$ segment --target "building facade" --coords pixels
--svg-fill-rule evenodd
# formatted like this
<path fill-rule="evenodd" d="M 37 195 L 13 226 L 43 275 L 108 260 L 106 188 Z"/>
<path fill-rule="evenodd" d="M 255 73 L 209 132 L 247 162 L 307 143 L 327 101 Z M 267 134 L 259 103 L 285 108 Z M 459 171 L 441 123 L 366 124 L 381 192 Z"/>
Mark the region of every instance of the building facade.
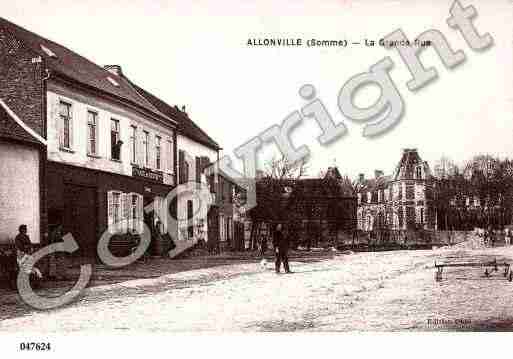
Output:
<path fill-rule="evenodd" d="M 0 219 L 0 244 L 12 244 L 20 224 L 28 225 L 28 235 L 33 243 L 45 243 L 47 218 L 45 184 L 46 142 L 45 107 L 45 61 L 38 61 L 38 54 L 27 47 L 7 30 L 4 23 L 0 20 L 0 162 Z"/>
<path fill-rule="evenodd" d="M 179 187 L 177 188 L 176 205 L 177 211 L 176 215 L 178 227 L 176 241 L 176 254 L 194 246 L 199 242 L 205 243 L 208 248 L 218 250 L 226 248 L 233 248 L 234 228 L 234 204 L 233 197 L 236 187 L 235 182 L 223 173 L 212 173 L 207 169 L 219 159 L 221 148 L 217 143 L 190 118 L 184 107 L 171 106 L 148 91 L 137 85 L 133 84 L 139 93 L 160 111 L 171 118 L 175 119 L 178 124 L 177 145 L 177 179 Z M 197 189 L 207 191 L 210 197 L 209 206 L 204 206 L 203 199 L 187 189 L 187 185 L 201 184 Z"/>
<path fill-rule="evenodd" d="M 432 230 L 436 229 L 436 215 L 433 202 L 433 178 L 428 163 L 422 160 L 417 149 L 404 149 L 400 160 L 393 174 L 388 176 L 384 175 L 383 171 L 376 170 L 374 178 L 366 180 L 362 173 L 359 177 L 357 185 L 358 191 L 358 229 L 362 231 L 385 230 L 415 230 L 419 229 Z"/>
<path fill-rule="evenodd" d="M 32 243 L 38 244 L 44 241 L 44 235 L 41 231 L 43 219 L 47 214 L 41 198 L 44 181 L 45 141 L 19 118 L 4 102 L 0 100 L 0 161 L 2 165 L 2 174 L 0 178 L 0 237 L 0 244 L 11 244 L 18 231 L 18 227 L 22 224 L 27 225 L 29 237 Z"/>
<path fill-rule="evenodd" d="M 96 257 L 98 240 L 105 234 L 140 233 L 145 224 L 152 232 L 152 253 L 165 254 L 175 241 L 175 254 L 202 241 L 217 249 L 221 242 L 231 243 L 233 236 L 234 181 L 223 175 L 206 175 L 205 169 L 218 160 L 221 147 L 190 119 L 184 108 L 171 106 L 129 80 L 119 65 L 99 66 L 65 47 L 0 18 L 0 99 L 7 109 L 6 119 L 14 120 L 26 133 L 28 128 L 30 141 L 1 137 L 2 158 L 10 167 L 2 167 L 2 192 L 4 207 L 0 208 L 3 218 L 12 217 L 12 221 L 0 225 L 0 240 L 12 240 L 16 234 L 15 227 L 23 223 L 28 224 L 31 239 L 36 242 L 51 237 L 52 229 L 61 227 L 64 234 L 71 233 L 79 245 L 79 256 Z M 194 193 L 177 189 L 178 184 L 201 183 L 211 197 L 210 206 L 204 207 Z M 21 192 L 33 194 L 24 204 L 17 203 Z M 44 149 L 40 149 L 41 143 L 33 144 L 33 133 L 44 142 Z M 168 201 L 169 197 L 175 197 L 174 189 L 178 192 L 177 201 Z M 26 179 L 15 177 L 23 172 Z M 170 236 L 157 236 L 158 232 Z M 33 214 L 29 219 L 25 212 Z M 39 152 L 32 151 L 35 145 Z"/>
<path fill-rule="evenodd" d="M 310 247 L 328 243 L 335 245 L 343 241 L 356 230 L 357 222 L 357 199 L 352 187 L 341 175 L 337 167 L 329 167 L 324 176 L 319 178 L 277 179 L 266 176 L 259 178 L 256 183 L 257 193 L 257 206 L 251 209 L 248 213 L 244 230 L 248 247 L 256 248 L 261 237 L 271 237 L 274 226 L 278 223 L 283 223 L 295 245 L 302 245 Z"/>
<path fill-rule="evenodd" d="M 156 226 L 155 215 L 146 218 L 146 213 L 162 214 L 169 210 L 164 198 L 176 185 L 175 145 L 176 141 L 176 122 L 159 111 L 139 94 L 123 76 L 118 66 L 101 67 L 66 48 L 0 18 L 0 29 L 2 36 L 2 52 L 12 53 L 16 51 L 25 56 L 10 62 L 3 60 L 1 77 L 6 93 L 0 95 L 7 103 L 11 103 L 14 112 L 24 114 L 30 127 L 46 139 L 42 173 L 44 177 L 39 195 L 42 205 L 43 219 L 39 220 L 41 231 L 48 236 L 48 227 L 61 226 L 64 233 L 71 233 L 79 245 L 79 254 L 88 257 L 95 257 L 98 240 L 106 232 L 112 233 L 141 232 L 143 220 L 149 227 Z M 27 94 L 27 88 L 20 85 L 15 76 L 22 77 L 24 68 L 32 66 L 30 78 L 38 84 L 28 87 L 32 93 Z M 171 231 L 164 222 L 163 232 Z"/>

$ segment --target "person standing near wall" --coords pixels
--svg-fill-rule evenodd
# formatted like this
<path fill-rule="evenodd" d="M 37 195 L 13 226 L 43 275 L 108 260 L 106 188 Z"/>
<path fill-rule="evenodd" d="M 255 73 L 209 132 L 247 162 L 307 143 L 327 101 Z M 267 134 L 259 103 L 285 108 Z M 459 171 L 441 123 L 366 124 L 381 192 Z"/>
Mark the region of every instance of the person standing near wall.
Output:
<path fill-rule="evenodd" d="M 31 243 L 28 235 L 27 234 L 27 225 L 23 224 L 19 226 L 19 232 L 15 238 L 15 246 L 17 250 L 17 254 L 18 258 L 22 257 L 31 253 Z"/>

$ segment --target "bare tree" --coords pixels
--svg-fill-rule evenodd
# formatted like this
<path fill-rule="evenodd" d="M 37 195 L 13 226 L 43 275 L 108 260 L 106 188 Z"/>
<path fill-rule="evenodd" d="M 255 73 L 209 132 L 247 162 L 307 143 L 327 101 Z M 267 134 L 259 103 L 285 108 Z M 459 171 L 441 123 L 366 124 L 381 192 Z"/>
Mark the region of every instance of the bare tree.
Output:
<path fill-rule="evenodd" d="M 439 179 L 445 179 L 449 177 L 454 175 L 457 171 L 457 165 L 448 157 L 444 155 L 435 163 L 434 170 L 434 175 Z"/>
<path fill-rule="evenodd" d="M 294 184 L 294 182 L 306 176 L 307 172 L 307 164 L 305 160 L 295 163 L 289 163 L 285 157 L 273 158 L 267 161 L 261 174 L 257 181 L 256 187 L 257 195 L 257 205 L 249 211 L 248 215 L 251 219 L 253 223 L 251 233 L 251 248 L 256 249 L 257 245 L 257 239 L 261 231 L 263 223 L 268 221 L 272 222 L 281 221 L 291 221 L 295 219 L 286 215 L 286 211 Z"/>

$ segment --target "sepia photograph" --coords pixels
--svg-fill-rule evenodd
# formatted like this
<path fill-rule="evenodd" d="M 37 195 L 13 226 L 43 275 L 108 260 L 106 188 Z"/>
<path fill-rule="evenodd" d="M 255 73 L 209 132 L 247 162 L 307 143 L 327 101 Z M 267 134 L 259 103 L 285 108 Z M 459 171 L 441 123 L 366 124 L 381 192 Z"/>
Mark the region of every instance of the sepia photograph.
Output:
<path fill-rule="evenodd" d="M 0 333 L 1 353 L 14 357 L 45 352 L 56 357 L 84 354 L 135 356 L 173 354 L 260 357 L 271 348 L 274 354 L 298 357 L 356 355 L 365 348 L 369 356 L 398 355 L 394 348 L 428 355 L 432 349 L 469 350 L 468 355 L 452 351 L 450 356 L 495 355 L 496 346 L 481 340 L 499 341 L 507 347 L 513 327 L 513 6 L 512 0 L 221 0 L 215 1 L 145 0 L 26 0 L 3 3 L 0 19 Z M 332 343 L 352 340 L 355 346 L 342 351 Z"/>

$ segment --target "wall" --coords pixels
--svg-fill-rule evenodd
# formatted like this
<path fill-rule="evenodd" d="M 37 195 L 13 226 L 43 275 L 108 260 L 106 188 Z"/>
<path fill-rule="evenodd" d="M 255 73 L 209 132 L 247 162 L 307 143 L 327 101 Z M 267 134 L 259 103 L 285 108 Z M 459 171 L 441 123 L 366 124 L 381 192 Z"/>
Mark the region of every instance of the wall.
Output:
<path fill-rule="evenodd" d="M 29 126 L 41 136 L 45 138 L 45 128 L 43 116 L 44 102 L 44 93 L 43 76 L 44 62 L 39 56 L 30 50 L 26 49 L 23 45 L 0 26 L 0 98 Z"/>
<path fill-rule="evenodd" d="M 211 149 L 184 136 L 185 135 L 177 134 L 177 151 L 185 151 L 187 156 L 189 156 L 189 181 L 195 181 L 196 165 L 195 157 L 208 157 L 212 163 L 217 161 L 217 151 Z M 207 242 L 208 240 L 208 232 L 207 209 L 206 207 L 200 205 L 201 203 L 198 198 L 189 193 L 182 193 L 178 195 L 177 204 L 177 217 L 179 222 L 178 235 L 179 240 L 185 240 L 183 233 L 187 226 L 187 201 L 192 199 L 194 211 L 200 208 L 202 209 L 196 217 L 204 222 L 204 237 Z M 203 175 L 201 180 L 205 185 L 207 182 L 205 176 Z M 180 173 L 178 173 L 178 178 L 180 178 Z"/>
<path fill-rule="evenodd" d="M 22 121 L 42 137 L 46 139 L 45 109 L 46 105 L 45 98 L 46 87 L 43 79 L 45 74 L 45 62 L 38 55 L 27 48 L 0 25 L 0 97 Z M 39 228 L 33 230 L 39 233 L 31 238 L 44 238 L 47 223 L 45 173 L 45 154 L 41 154 L 40 167 L 37 175 L 40 185 L 35 191 L 39 196 L 39 201 L 33 204 L 39 216 Z"/>
<path fill-rule="evenodd" d="M 174 181 L 174 165 L 167 167 L 167 158 L 171 153 L 174 158 L 174 149 L 168 149 L 168 140 L 173 143 L 173 129 L 156 124 L 134 112 L 106 101 L 98 97 L 83 94 L 78 91 L 51 81 L 48 85 L 48 160 L 130 176 L 132 176 L 131 148 L 130 144 L 131 126 L 137 126 L 138 134 L 136 165 L 144 168 L 143 159 L 142 134 L 144 129 L 150 133 L 150 162 L 148 168 L 156 170 L 154 143 L 156 134 L 162 138 L 162 151 L 161 161 L 165 184 L 173 185 Z M 72 104 L 72 151 L 61 150 L 59 144 L 59 133 L 58 129 L 59 113 L 59 104 L 61 100 Z M 87 155 L 87 119 L 88 109 L 97 112 L 98 152 L 95 157 Z M 120 121 L 120 138 L 123 143 L 121 150 L 121 161 L 111 161 L 111 140 L 110 135 L 112 118 Z"/>
<path fill-rule="evenodd" d="M 1 165 L 0 188 L 0 243 L 12 241 L 18 232 L 18 226 L 25 223 L 28 227 L 28 235 L 33 243 L 40 243 L 40 201 L 39 162 L 39 149 L 0 140 L 0 161 Z"/>

